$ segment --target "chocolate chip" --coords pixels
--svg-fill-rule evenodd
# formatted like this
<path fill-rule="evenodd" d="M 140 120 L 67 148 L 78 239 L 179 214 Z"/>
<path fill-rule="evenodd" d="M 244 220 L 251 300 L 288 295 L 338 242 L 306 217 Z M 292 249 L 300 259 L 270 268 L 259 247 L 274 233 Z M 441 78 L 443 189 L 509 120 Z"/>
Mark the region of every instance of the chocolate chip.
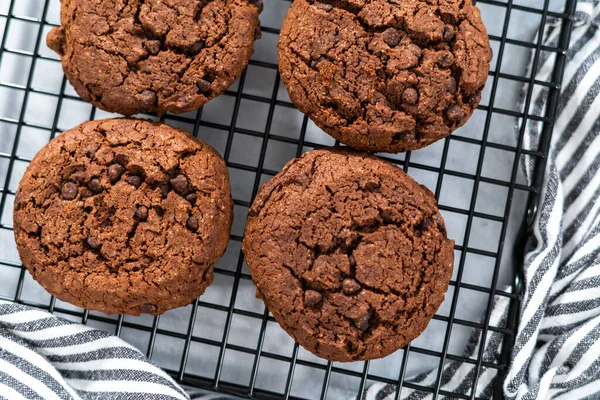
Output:
<path fill-rule="evenodd" d="M 478 104 L 481 100 L 481 94 L 479 93 L 468 96 L 465 101 L 469 104 Z"/>
<path fill-rule="evenodd" d="M 89 247 L 95 250 L 97 250 L 101 246 L 98 240 L 94 237 L 88 237 L 86 241 Z"/>
<path fill-rule="evenodd" d="M 418 229 L 421 230 L 425 230 L 430 226 L 433 224 L 433 220 L 430 218 L 426 218 L 419 224 Z"/>
<path fill-rule="evenodd" d="M 382 33 L 382 37 L 385 43 L 387 44 L 391 47 L 393 47 L 397 46 L 400 41 L 401 37 L 400 34 L 397 29 L 393 28 L 388 28 Z"/>
<path fill-rule="evenodd" d="M 158 185 L 158 187 L 161 191 L 162 197 L 165 198 L 166 198 L 170 190 L 170 186 L 169 185 L 165 183 L 162 183 Z"/>
<path fill-rule="evenodd" d="M 369 320 L 373 311 L 369 310 L 358 317 L 353 319 L 353 321 L 356 327 L 362 331 L 366 331 L 369 327 Z"/>
<path fill-rule="evenodd" d="M 361 287 L 359 283 L 355 280 L 351 278 L 345 278 L 342 284 L 342 287 L 344 294 L 349 295 L 355 293 L 361 289 Z"/>
<path fill-rule="evenodd" d="M 311 308 L 316 306 L 320 303 L 322 299 L 322 295 L 318 292 L 313 290 L 306 290 L 305 293 L 304 298 L 305 304 L 307 307 L 311 307 Z"/>
<path fill-rule="evenodd" d="M 98 149 L 98 147 L 96 146 L 88 146 L 86 150 L 86 156 L 91 159 L 92 158 L 93 158 Z"/>
<path fill-rule="evenodd" d="M 127 166 L 127 165 L 129 162 L 129 158 L 127 155 L 123 154 L 117 154 L 116 156 L 115 154 L 114 162 L 121 165 L 122 166 Z"/>
<path fill-rule="evenodd" d="M 186 195 L 186 199 L 190 204 L 195 205 L 197 200 L 197 197 L 196 193 L 192 193 L 187 196 Z"/>
<path fill-rule="evenodd" d="M 263 2 L 262 0 L 248 0 L 248 3 L 258 9 L 259 14 L 262 12 L 264 7 Z"/>
<path fill-rule="evenodd" d="M 78 188 L 76 184 L 72 182 L 66 182 L 62 187 L 61 194 L 64 200 L 71 200 L 75 199 L 78 193 Z"/>
<path fill-rule="evenodd" d="M 414 44 L 411 44 L 407 46 L 408 50 L 412 52 L 415 56 L 415 57 L 420 58 L 422 54 L 422 51 L 420 47 Z"/>
<path fill-rule="evenodd" d="M 141 93 L 141 99 L 144 104 L 148 106 L 153 106 L 155 105 L 157 100 L 157 96 L 155 92 L 151 90 L 146 90 Z"/>
<path fill-rule="evenodd" d="M 452 104 L 446 111 L 446 114 L 447 118 L 451 121 L 459 121 L 463 119 L 464 115 L 464 113 L 460 106 L 456 104 Z"/>
<path fill-rule="evenodd" d="M 140 176 L 134 175 L 132 175 L 126 178 L 127 183 L 128 183 L 136 188 L 138 188 L 141 186 L 142 180 Z"/>
<path fill-rule="evenodd" d="M 124 167 L 119 164 L 113 164 L 109 166 L 108 171 L 108 177 L 111 182 L 115 182 L 116 181 L 120 178 L 124 171 Z"/>
<path fill-rule="evenodd" d="M 330 12 L 333 8 L 334 7 L 330 4 L 324 3 L 317 3 L 317 8 L 321 10 L 326 12 Z"/>
<path fill-rule="evenodd" d="M 445 25 L 444 27 L 443 34 L 443 40 L 446 41 L 450 41 L 455 38 L 455 33 L 454 28 L 449 25 Z"/>
<path fill-rule="evenodd" d="M 254 37 L 256 41 L 257 40 L 261 39 L 262 35 L 261 29 L 260 26 L 257 26 L 255 29 L 255 33 Z"/>
<path fill-rule="evenodd" d="M 148 217 L 148 208 L 144 206 L 139 206 L 136 210 L 134 214 L 134 217 L 139 221 L 146 221 Z"/>
<path fill-rule="evenodd" d="M 153 55 L 154 55 L 158 54 L 160 50 L 162 45 L 160 40 L 149 40 L 144 43 L 144 46 L 148 52 L 149 53 Z"/>
<path fill-rule="evenodd" d="M 201 94 L 208 95 L 211 93 L 212 87 L 211 83 L 203 79 L 199 79 L 196 84 L 198 89 L 198 93 Z"/>
<path fill-rule="evenodd" d="M 100 179 L 97 178 L 92 178 L 88 184 L 88 187 L 91 192 L 95 194 L 102 192 L 103 188 L 101 184 L 101 183 Z"/>
<path fill-rule="evenodd" d="M 203 40 L 199 40 L 191 46 L 188 50 L 188 54 L 194 56 L 199 54 L 201 50 L 205 47 L 205 41 Z"/>
<path fill-rule="evenodd" d="M 364 184 L 364 188 L 369 191 L 372 191 L 380 186 L 380 183 L 376 181 L 369 181 Z"/>
<path fill-rule="evenodd" d="M 153 314 L 156 313 L 157 309 L 158 308 L 154 305 L 152 304 L 142 304 L 140 307 L 140 311 L 143 313 L 149 314 Z"/>
<path fill-rule="evenodd" d="M 170 180 L 170 183 L 173 188 L 178 194 L 182 195 L 187 191 L 188 187 L 188 183 L 187 178 L 183 175 L 180 174 Z"/>
<path fill-rule="evenodd" d="M 402 101 L 407 104 L 412 104 L 410 105 L 417 103 L 418 99 L 418 94 L 417 90 L 411 87 L 405 89 L 402 95 Z"/>
<path fill-rule="evenodd" d="M 448 92 L 452 93 L 456 93 L 457 89 L 457 82 L 455 78 L 454 77 L 450 77 L 448 81 L 448 86 L 447 84 Z"/>
<path fill-rule="evenodd" d="M 190 230 L 195 232 L 196 231 L 197 231 L 199 227 L 199 223 L 197 218 L 194 216 L 190 216 L 192 217 L 189 217 L 186 223 L 186 227 Z"/>
<path fill-rule="evenodd" d="M 438 60 L 437 62 L 438 66 L 442 67 L 443 68 L 447 68 L 451 66 L 454 62 L 454 58 L 453 53 L 445 51 Z"/>

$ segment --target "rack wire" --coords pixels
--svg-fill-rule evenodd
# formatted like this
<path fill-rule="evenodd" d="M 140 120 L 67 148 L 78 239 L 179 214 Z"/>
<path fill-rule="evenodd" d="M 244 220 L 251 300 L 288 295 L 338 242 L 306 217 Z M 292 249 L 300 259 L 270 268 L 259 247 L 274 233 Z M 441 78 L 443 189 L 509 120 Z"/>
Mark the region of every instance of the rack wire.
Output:
<path fill-rule="evenodd" d="M 277 73 L 275 46 L 283 17 L 290 3 L 286 0 L 266 0 L 262 21 L 263 39 L 257 43 L 255 55 L 241 77 L 226 93 L 196 112 L 162 117 L 163 121 L 184 129 L 216 147 L 225 158 L 232 178 L 236 220 L 227 252 L 215 269 L 215 284 L 190 306 L 156 317 L 108 316 L 74 307 L 53 298 L 38 288 L 18 259 L 12 235 L 12 204 L 20 177 L 38 148 L 62 131 L 86 120 L 111 116 L 81 101 L 63 76 L 57 56 L 45 47 L 45 34 L 58 23 L 59 0 L 0 0 L 0 275 L 5 286 L 0 285 L 0 298 L 47 310 L 72 320 L 110 331 L 137 346 L 184 385 L 251 398 L 339 398 L 345 392 L 361 397 L 370 384 L 377 382 L 396 384 L 396 399 L 405 387 L 438 397 L 473 398 L 469 395 L 441 391 L 441 371 L 446 362 L 459 361 L 477 366 L 470 393 L 474 393 L 482 367 L 498 370 L 494 397 L 502 398 L 501 382 L 507 370 L 516 329 L 520 296 L 519 270 L 509 270 L 510 291 L 498 285 L 512 250 L 522 250 L 522 240 L 509 238 L 511 223 L 524 232 L 534 216 L 553 124 L 576 1 L 568 0 L 556 7 L 548 0 L 541 5 L 524 0 L 478 0 L 495 55 L 483 100 L 469 123 L 450 137 L 425 150 L 396 156 L 382 155 L 433 189 L 456 243 L 455 271 L 446 302 L 431 322 L 441 324 L 442 339 L 438 345 L 414 343 L 383 360 L 348 364 L 330 363 L 310 355 L 285 335 L 259 300 L 252 298 L 253 286 L 240 249 L 246 212 L 261 184 L 277 173 L 284 162 L 308 150 L 337 143 L 322 133 L 291 104 Z M 473 359 L 452 351 L 454 331 L 476 329 L 483 341 L 491 331 L 504 335 L 503 355 L 498 363 L 484 362 L 482 349 Z M 524 128 L 514 134 L 506 122 L 534 120 L 543 123 L 543 136 L 538 149 L 523 148 Z M 426 358 L 438 371 L 434 385 L 424 387 L 407 380 L 410 366 Z M 551 82 L 537 81 L 524 65 L 531 56 L 534 71 L 542 52 L 557 54 Z M 495 296 L 508 297 L 512 305 L 505 326 L 490 326 L 490 314 Z M 483 319 L 463 317 L 461 297 L 465 292 L 482 295 Z M 531 115 L 526 112 L 535 87 L 549 88 L 548 105 L 543 115 Z M 518 177 L 521 157 L 532 156 L 538 164 L 536 176 L 531 184 Z M 550 22 L 561 27 L 558 47 L 544 46 L 538 38 Z M 469 258 L 476 257 L 478 268 L 489 267 L 487 283 L 468 281 Z M 526 42 L 517 29 L 523 18 L 536 20 L 536 38 Z M 456 182 L 471 188 L 460 204 L 445 195 Z M 500 175 L 487 165 L 495 153 L 502 153 L 508 161 Z M 482 245 L 476 240 L 480 230 L 496 229 L 495 240 Z M 504 100 L 509 89 L 525 97 L 521 108 Z M 502 192 L 500 210 L 486 210 L 484 201 Z M 514 67 L 516 54 L 524 60 L 520 69 Z M 519 209 L 517 198 L 524 198 L 525 207 Z M 515 138 L 499 137 L 498 132 Z"/>

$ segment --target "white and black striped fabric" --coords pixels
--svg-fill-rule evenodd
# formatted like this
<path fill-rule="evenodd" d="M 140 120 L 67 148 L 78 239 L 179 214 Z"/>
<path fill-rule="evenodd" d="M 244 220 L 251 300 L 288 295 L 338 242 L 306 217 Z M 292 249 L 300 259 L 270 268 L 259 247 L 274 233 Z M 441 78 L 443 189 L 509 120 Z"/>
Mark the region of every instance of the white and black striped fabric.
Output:
<path fill-rule="evenodd" d="M 124 399 L 186 400 L 190 398 L 166 373 L 146 359 L 140 352 L 120 339 L 105 332 L 65 320 L 39 310 L 7 302 L 0 301 L 0 399 L 15 400 L 27 400 Z"/>
<path fill-rule="evenodd" d="M 505 399 L 600 399 L 600 94 L 600 4 L 580 0 L 577 8 L 552 141 L 545 174 L 540 208 L 529 240 L 531 245 L 524 259 L 525 292 L 520 311 L 520 321 L 509 370 L 503 386 Z M 445 365 L 441 377 L 441 390 L 490 399 L 498 375 L 495 369 L 482 367 L 475 394 L 471 392 L 475 370 L 474 364 L 455 362 Z M 483 361 L 489 363 L 498 362 L 503 339 L 501 333 L 489 332 L 484 343 Z M 536 64 L 535 80 L 550 82 L 555 62 L 556 53 L 543 53 Z M 535 86 L 527 113 L 535 115 L 544 115 L 549 88 Z M 528 121 L 525 126 L 524 148 L 537 149 L 541 139 L 542 122 Z M 393 399 L 396 391 L 395 385 L 376 384 L 370 387 L 364 397 L 369 400 Z M 502 326 L 507 316 L 509 304 L 507 297 L 497 297 L 489 325 Z M 561 20 L 546 24 L 543 35 L 544 44 L 555 48 L 558 44 Z M 481 333 L 475 329 L 465 350 L 465 357 L 476 359 L 481 345 Z M 434 370 L 408 380 L 423 386 L 431 386 L 436 382 L 438 371 Z M 401 399 L 431 399 L 432 393 L 402 388 Z M 534 160 L 525 157 L 525 173 L 530 183 L 533 178 Z"/>

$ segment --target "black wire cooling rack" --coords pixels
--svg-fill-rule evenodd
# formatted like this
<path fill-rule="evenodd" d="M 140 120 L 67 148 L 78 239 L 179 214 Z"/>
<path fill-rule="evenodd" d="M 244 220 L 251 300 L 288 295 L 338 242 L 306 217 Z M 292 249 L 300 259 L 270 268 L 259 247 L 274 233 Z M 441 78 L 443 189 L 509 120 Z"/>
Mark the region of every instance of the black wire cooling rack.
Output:
<path fill-rule="evenodd" d="M 557 5 L 551 0 L 478 0 L 495 55 L 483 99 L 469 123 L 450 137 L 422 151 L 387 157 L 434 190 L 456 244 L 455 271 L 445 303 L 432 322 L 442 334 L 438 340 L 417 341 L 384 360 L 347 364 L 327 362 L 310 355 L 286 336 L 253 293 L 253 288 L 241 250 L 244 223 L 248 207 L 261 184 L 278 172 L 284 162 L 310 149 L 335 144 L 292 106 L 277 73 L 276 46 L 280 24 L 290 3 L 285 0 L 265 0 L 265 10 L 261 17 L 263 34 L 249 67 L 231 89 L 197 112 L 163 117 L 164 122 L 183 128 L 215 146 L 226 159 L 231 175 L 235 206 L 235 222 L 228 251 L 216 267 L 215 284 L 193 304 L 158 317 L 109 316 L 77 308 L 53 298 L 38 287 L 20 263 L 12 236 L 12 208 L 18 180 L 36 151 L 58 133 L 86 120 L 111 116 L 81 101 L 63 76 L 59 60 L 45 45 L 45 34 L 58 23 L 59 0 L 0 0 L 0 281 L 0 298 L 44 309 L 64 317 L 113 332 L 138 347 L 184 385 L 252 398 L 339 398 L 346 393 L 361 396 L 371 383 L 382 382 L 427 393 L 434 397 L 469 398 L 473 396 L 441 391 L 441 369 L 447 362 L 460 361 L 477 366 L 472 390 L 483 368 L 497 370 L 501 382 L 506 373 L 518 318 L 519 272 L 509 268 L 508 277 L 512 291 L 499 286 L 503 267 L 513 250 L 522 250 L 522 240 L 507 237 L 512 222 L 523 232 L 535 213 L 542 176 L 538 171 L 532 184 L 519 178 L 520 159 L 526 155 L 536 160 L 539 172 L 543 170 L 551 135 L 576 1 L 570 0 Z M 455 332 L 476 329 L 484 341 L 490 331 L 504 335 L 502 356 L 499 363 L 483 362 L 481 350 L 473 359 L 452 350 Z M 414 363 L 428 363 L 438 370 L 435 384 L 423 387 L 409 381 L 408 371 Z M 536 81 L 526 66 L 531 58 L 534 71 L 541 53 L 555 54 L 551 82 Z M 494 296 L 507 296 L 512 304 L 506 326 L 489 326 Z M 543 136 L 538 149 L 523 149 L 524 123 L 529 120 L 543 124 Z M 533 91 L 549 88 L 548 105 L 542 116 L 527 114 Z M 464 318 L 462 296 L 468 293 L 479 295 L 483 317 Z M 560 28 L 559 47 L 544 46 L 538 38 L 550 23 Z M 501 197 L 499 211 L 485 209 L 487 199 Z M 500 168 L 486 164 L 501 152 L 507 162 Z M 469 188 L 460 202 L 453 201 L 454 186 Z M 526 21 L 534 28 L 529 39 L 519 29 Z M 477 242 L 482 230 L 495 232 L 484 244 Z M 480 276 L 487 267 L 487 282 L 466 279 Z M 496 384 L 494 398 L 502 398 L 501 384 Z M 468 271 L 471 258 L 475 258 L 476 271 Z M 517 210 L 518 197 L 525 206 Z"/>

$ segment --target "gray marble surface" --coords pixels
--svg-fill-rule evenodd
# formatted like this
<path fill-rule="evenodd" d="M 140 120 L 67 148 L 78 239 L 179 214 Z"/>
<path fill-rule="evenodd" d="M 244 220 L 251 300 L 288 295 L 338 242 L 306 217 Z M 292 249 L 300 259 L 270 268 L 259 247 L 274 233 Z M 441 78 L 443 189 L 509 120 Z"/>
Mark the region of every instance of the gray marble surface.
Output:
<path fill-rule="evenodd" d="M 31 86 L 39 92 L 30 92 L 24 112 L 25 122 L 40 127 L 24 126 L 21 133 L 12 175 L 7 177 L 8 158 L 0 158 L 0 185 L 10 180 L 8 187 L 13 193 L 27 165 L 27 161 L 48 141 L 51 127 L 58 110 L 58 130 L 66 130 L 90 118 L 91 106 L 81 101 L 66 98 L 60 105 L 57 98 L 43 93 L 59 93 L 63 79 L 60 62 L 37 59 Z M 0 154 L 11 154 L 17 125 L 6 121 L 17 121 L 24 104 L 24 91 L 6 86 L 25 86 L 31 69 L 31 57 L 5 53 L 0 64 L 0 103 Z M 459 141 L 451 139 L 445 169 L 475 175 L 480 152 L 484 151 L 481 175 L 509 182 L 514 163 L 514 153 Z M 467 215 L 443 211 L 450 237 L 460 245 L 497 253 L 502 223 L 478 218 L 473 218 L 470 238 L 465 238 Z M 441 352 L 446 334 L 451 332 L 448 353 L 460 355 L 470 331 L 465 325 L 455 324 L 449 329 L 446 322 L 433 320 L 425 332 L 413 342 L 413 346 Z M 498 288 L 511 284 L 514 261 L 512 255 L 518 226 L 524 213 L 526 193 L 517 189 L 513 194 L 509 220 L 499 269 Z M 530 53 L 528 49 L 511 44 L 505 45 L 502 63 L 498 63 L 499 41 L 492 41 L 494 56 L 491 70 L 527 78 L 526 67 Z M 444 175 L 439 200 L 442 205 L 468 210 L 473 190 L 473 180 Z M 475 211 L 503 217 L 508 199 L 508 187 L 482 183 L 478 187 Z M 463 282 L 489 288 L 496 259 L 469 253 L 464 258 Z M 193 328 L 194 335 L 217 341 L 222 339 L 227 313 L 200 306 Z M 20 19 L 13 20 L 6 34 L 6 49 L 33 52 L 39 25 Z M 213 377 L 219 354 L 219 347 L 192 343 L 186 372 Z M 164 368 L 179 369 L 185 341 L 158 334 L 151 358 Z M 250 354 L 227 350 L 221 380 L 247 385 L 254 360 Z M 278 391 L 283 391 L 289 368 L 289 364 L 267 358 L 261 358 L 256 387 Z M 455 318 L 477 322 L 486 308 L 489 295 L 462 287 L 459 292 Z M 309 398 L 319 398 L 325 371 L 297 365 L 291 394 Z M 540 15 L 514 9 L 506 26 L 508 38 L 532 42 L 540 22 Z M 228 343 L 254 348 L 259 338 L 261 321 L 235 313 Z M 263 139 L 236 133 L 229 161 L 256 167 Z M 276 73 L 271 69 L 249 66 L 243 91 L 247 94 L 270 97 L 274 88 Z M 494 113 L 489 121 L 488 141 L 513 146 L 517 145 L 516 118 Z M 264 131 L 269 105 L 245 99 L 241 103 L 236 127 Z M 276 106 L 270 133 L 295 138 L 299 136 L 303 118 L 296 110 Z M 499 77 L 493 107 L 520 112 L 518 100 L 523 83 Z M 202 120 L 230 125 L 235 97 L 221 96 L 204 107 Z M 268 323 L 263 350 L 287 356 L 292 356 L 294 342 L 274 323 Z M 232 298 L 233 278 L 217 273 L 214 283 L 200 300 L 228 307 Z M 295 145 L 269 140 L 265 168 L 278 170 L 296 154 Z M 190 323 L 191 306 L 167 312 L 159 319 L 159 327 L 186 334 Z M 483 19 L 491 35 L 502 36 L 506 18 L 506 8 L 487 4 L 480 4 Z M 332 373 L 328 398 L 345 398 L 356 393 L 360 380 L 355 377 Z M 254 287 L 251 281 L 242 279 L 235 300 L 235 308 L 262 313 L 265 306 L 254 297 Z M 387 358 L 370 362 L 369 374 L 396 379 L 404 352 L 399 351 Z M 286 0 L 265 0 L 265 9 L 261 17 L 263 26 L 279 28 L 289 5 Z M 249 201 L 255 176 L 251 173 L 231 168 L 233 194 L 236 199 Z M 440 167 L 444 141 L 412 153 L 410 162 Z M 276 63 L 276 35 L 264 32 L 262 40 L 256 42 L 254 60 Z M 486 112 L 477 109 L 471 120 L 454 134 L 475 139 L 482 139 L 487 116 Z M 14 297 L 20 269 L 0 264 L 0 296 Z M 410 352 L 407 364 L 407 377 L 439 366 L 439 358 Z M 51 297 L 27 274 L 20 299 L 47 304 Z M 43 0 L 15 0 L 14 16 L 41 19 Z M 0 260 L 19 263 L 11 230 L 0 229 Z M 123 327 L 121 337 L 146 352 L 150 333 Z M 227 136 L 226 132 L 202 127 L 198 136 L 223 152 Z M 407 172 L 421 183 L 435 191 L 438 173 L 411 166 Z M 217 267 L 235 271 L 241 243 L 232 241 Z M 306 141 L 323 144 L 333 144 L 333 140 L 309 122 L 306 135 Z M 236 206 L 233 234 L 243 235 L 246 210 Z M 51 0 L 46 20 L 54 24 L 59 23 L 59 0 Z M 9 195 L 1 223 L 11 227 L 13 196 Z M 438 315 L 448 315 L 455 289 L 451 286 Z M 490 76 L 481 103 L 488 106 L 495 77 Z M 334 365 L 345 370 L 363 371 L 364 362 Z M 298 358 L 325 365 L 324 361 L 301 349 Z M 151 327 L 154 318 L 143 316 L 124 319 Z M 513 3 L 538 8 L 543 7 L 541 0 L 515 0 Z M 90 320 L 89 324 L 111 332 L 115 331 L 114 325 Z M 6 15 L 10 0 L 0 0 L 0 15 Z M 58 58 L 43 44 L 38 52 L 53 59 Z M 563 2 L 552 0 L 550 10 L 562 12 Z M 276 94 L 279 100 L 290 100 L 281 84 Z M 191 125 L 167 120 L 171 124 L 191 131 Z M 6 18 L 0 16 L 0 35 L 5 32 Z M 456 251 L 455 279 L 462 255 Z M 78 311 L 71 305 L 58 301 L 57 306 Z M 95 119 L 113 116 L 97 110 Z M 67 85 L 65 93 L 76 96 L 71 86 Z M 525 183 L 519 169 L 518 182 Z M 401 161 L 405 155 L 392 155 Z M 44 25 L 43 35 L 51 28 Z"/>

